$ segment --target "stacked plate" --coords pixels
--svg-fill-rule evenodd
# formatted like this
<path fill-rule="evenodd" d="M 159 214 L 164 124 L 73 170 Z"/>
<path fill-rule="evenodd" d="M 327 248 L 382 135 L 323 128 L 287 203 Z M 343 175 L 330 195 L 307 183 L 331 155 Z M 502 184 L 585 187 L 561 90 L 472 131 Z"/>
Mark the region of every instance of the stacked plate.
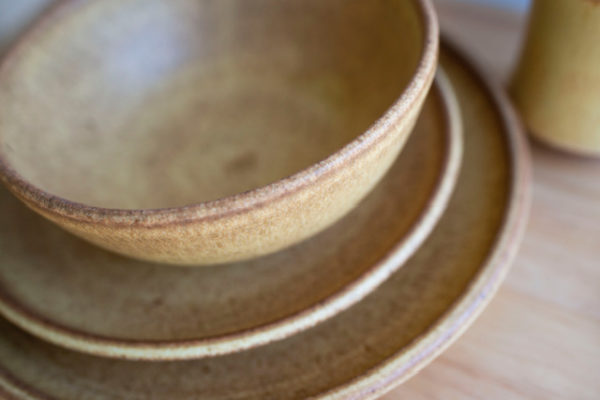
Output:
<path fill-rule="evenodd" d="M 421 369 L 460 335 L 486 305 L 502 281 L 520 239 L 527 216 L 528 156 L 520 126 L 505 96 L 450 44 L 439 41 L 435 12 L 428 0 L 355 2 L 311 0 L 294 1 L 112 0 L 60 2 L 11 49 L 0 68 L 0 169 L 6 188 L 0 191 L 0 394 L 11 399 L 159 399 L 372 398 L 382 395 Z"/>

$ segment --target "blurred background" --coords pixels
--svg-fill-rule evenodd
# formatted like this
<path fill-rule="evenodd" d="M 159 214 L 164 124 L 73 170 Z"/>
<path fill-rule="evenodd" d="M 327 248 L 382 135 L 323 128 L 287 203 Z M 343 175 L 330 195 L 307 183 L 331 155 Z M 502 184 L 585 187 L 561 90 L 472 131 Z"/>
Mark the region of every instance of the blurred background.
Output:
<path fill-rule="evenodd" d="M 7 42 L 13 38 L 19 28 L 23 26 L 24 22 L 30 21 L 37 13 L 49 4 L 57 0 L 0 0 L 0 51 L 6 46 Z M 530 0 L 457 0 L 459 1 L 485 4 L 513 11 L 520 12 L 526 11 L 529 4 Z"/>
<path fill-rule="evenodd" d="M 466 2 L 486 4 L 487 5 L 499 7 L 521 12 L 526 10 L 530 2 L 529 0 L 460 0 Z"/>

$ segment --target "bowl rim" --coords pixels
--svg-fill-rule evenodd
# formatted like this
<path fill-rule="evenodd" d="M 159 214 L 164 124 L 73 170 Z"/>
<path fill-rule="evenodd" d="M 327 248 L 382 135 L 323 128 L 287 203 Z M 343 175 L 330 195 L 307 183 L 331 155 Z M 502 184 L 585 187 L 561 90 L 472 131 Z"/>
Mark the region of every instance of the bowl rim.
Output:
<path fill-rule="evenodd" d="M 411 80 L 391 106 L 365 131 L 322 160 L 277 181 L 232 195 L 213 200 L 172 207 L 139 209 L 110 208 L 90 205 L 67 199 L 44 190 L 25 179 L 7 162 L 0 147 L 0 179 L 11 192 L 19 197 L 29 206 L 61 218 L 77 222 L 90 223 L 129 228 L 134 227 L 157 228 L 172 224 L 183 225 L 220 219 L 252 211 L 294 194 L 335 172 L 365 152 L 385 137 L 390 127 L 400 121 L 413 109 L 419 105 L 419 100 L 425 97 L 436 73 L 439 49 L 439 27 L 436 13 L 431 0 L 411 0 L 416 7 L 423 36 L 423 45 L 418 63 Z M 0 82 L 25 48 L 30 48 L 39 36 L 43 36 L 47 28 L 65 15 L 80 12 L 80 6 L 88 6 L 93 2 L 89 0 L 62 0 L 47 9 L 30 28 L 15 41 L 0 61 Z"/>

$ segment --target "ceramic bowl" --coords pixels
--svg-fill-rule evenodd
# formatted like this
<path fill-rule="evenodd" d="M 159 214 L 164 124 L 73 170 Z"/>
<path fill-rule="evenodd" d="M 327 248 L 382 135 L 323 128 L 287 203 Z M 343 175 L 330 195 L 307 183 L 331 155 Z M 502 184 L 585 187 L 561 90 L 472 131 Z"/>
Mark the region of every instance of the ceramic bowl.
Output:
<path fill-rule="evenodd" d="M 0 67 L 0 173 L 5 185 L 28 206 L 65 229 L 104 248 L 139 259 L 182 265 L 203 265 L 247 259 L 277 251 L 321 231 L 351 210 L 377 183 L 397 157 L 413 127 L 433 79 L 437 63 L 438 27 L 430 0 L 404 0 L 359 2 L 310 0 L 292 1 L 124 0 L 93 1 L 79 0 L 60 3 L 17 43 Z"/>
<path fill-rule="evenodd" d="M 444 212 L 453 192 L 460 169 L 463 145 L 461 111 L 452 86 L 440 71 L 405 149 L 382 180 L 357 207 L 330 228 L 299 244 L 271 255 L 215 268 L 165 268 L 160 264 L 139 261 L 109 253 L 74 237 L 27 209 L 4 189 L 0 187 L 0 278 L 0 314 L 23 329 L 49 342 L 74 350 L 106 357 L 153 360 L 197 359 L 244 351 L 286 338 L 318 325 L 360 302 L 406 263 L 422 246 Z"/>

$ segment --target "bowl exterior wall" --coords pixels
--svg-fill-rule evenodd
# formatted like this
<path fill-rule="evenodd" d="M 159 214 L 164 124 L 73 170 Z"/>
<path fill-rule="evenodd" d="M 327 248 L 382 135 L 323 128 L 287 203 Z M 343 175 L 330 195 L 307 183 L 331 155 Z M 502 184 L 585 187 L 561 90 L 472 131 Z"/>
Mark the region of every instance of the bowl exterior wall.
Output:
<path fill-rule="evenodd" d="M 136 224 L 117 226 L 108 220 L 89 222 L 54 213 L 45 208 L 39 207 L 37 202 L 13 190 L 30 208 L 74 234 L 108 250 L 138 259 L 182 265 L 202 265 L 238 261 L 272 253 L 310 237 L 333 224 L 356 206 L 381 179 L 397 157 L 413 129 L 427 92 L 423 91 L 420 98 L 399 121 L 389 126 L 383 135 L 329 172 L 267 203 L 237 212 L 233 212 L 222 216 L 175 222 L 153 227 L 147 227 Z M 429 87 L 434 73 L 427 77 Z"/>

